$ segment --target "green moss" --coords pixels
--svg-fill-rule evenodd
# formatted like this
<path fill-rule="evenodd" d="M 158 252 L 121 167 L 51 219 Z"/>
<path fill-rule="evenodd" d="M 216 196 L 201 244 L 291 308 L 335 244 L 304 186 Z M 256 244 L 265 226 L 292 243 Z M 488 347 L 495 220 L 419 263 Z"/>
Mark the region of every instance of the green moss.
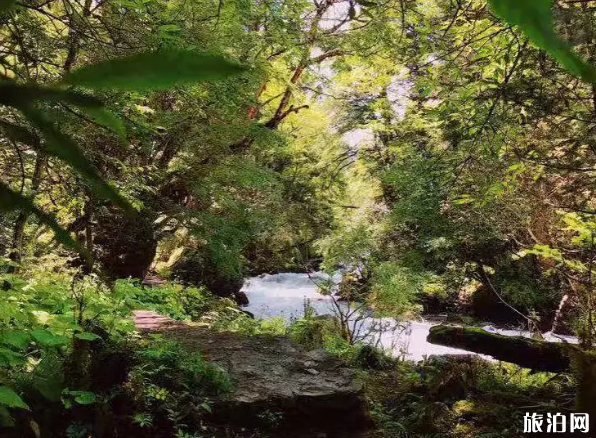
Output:
<path fill-rule="evenodd" d="M 552 343 L 521 337 L 510 337 L 487 332 L 480 328 L 439 326 L 431 328 L 427 341 L 433 343 L 458 348 L 477 353 L 489 355 L 499 360 L 514 363 L 521 366 L 547 372 L 561 372 L 570 370 L 569 351 L 578 348 L 568 344 L 558 343 Z"/>

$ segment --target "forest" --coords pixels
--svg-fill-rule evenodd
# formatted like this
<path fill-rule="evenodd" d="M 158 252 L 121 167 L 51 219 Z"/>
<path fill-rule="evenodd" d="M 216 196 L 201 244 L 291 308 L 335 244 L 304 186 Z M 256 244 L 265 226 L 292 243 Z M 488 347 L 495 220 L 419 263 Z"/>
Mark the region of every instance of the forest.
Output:
<path fill-rule="evenodd" d="M 596 436 L 596 0 L 0 0 L 0 435 L 7 438 L 513 438 L 525 436 Z"/>

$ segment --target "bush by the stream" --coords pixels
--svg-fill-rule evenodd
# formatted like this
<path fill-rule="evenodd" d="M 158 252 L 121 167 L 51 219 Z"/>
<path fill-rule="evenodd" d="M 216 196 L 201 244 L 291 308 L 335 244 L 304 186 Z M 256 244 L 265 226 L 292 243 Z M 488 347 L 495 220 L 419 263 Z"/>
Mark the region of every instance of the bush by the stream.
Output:
<path fill-rule="evenodd" d="M 347 340 L 343 334 L 340 322 L 337 318 L 331 315 L 322 315 L 318 316 L 311 312 L 307 311 L 305 317 L 295 321 L 287 328 L 287 333 L 292 340 L 307 350 L 324 349 L 335 356 L 339 357 L 352 366 L 365 370 L 384 369 L 391 367 L 395 364 L 396 359 L 392 358 L 383 350 L 361 342 L 352 343 Z"/>
<path fill-rule="evenodd" d="M 342 358 L 352 366 L 358 369 L 365 383 L 365 392 L 377 430 L 371 437 L 380 438 L 521 438 L 520 430 L 523 426 L 523 416 L 528 410 L 543 413 L 574 409 L 576 381 L 568 374 L 535 373 L 530 370 L 506 363 L 492 363 L 474 356 L 433 356 L 417 364 L 389 357 L 384 351 L 361 343 L 351 344 L 342 337 L 339 321 L 329 316 L 308 315 L 304 318 L 296 321 L 290 326 L 288 331 L 292 339 L 307 349 L 322 348 Z"/>

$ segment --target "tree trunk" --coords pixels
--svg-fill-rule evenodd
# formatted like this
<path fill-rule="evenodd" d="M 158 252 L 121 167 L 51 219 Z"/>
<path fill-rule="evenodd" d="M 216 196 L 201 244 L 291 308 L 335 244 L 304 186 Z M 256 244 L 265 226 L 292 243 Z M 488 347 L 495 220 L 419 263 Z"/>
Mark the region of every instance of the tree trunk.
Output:
<path fill-rule="evenodd" d="M 510 337 L 487 332 L 479 328 L 472 328 L 441 326 L 431 327 L 428 339 L 430 343 L 462 349 L 481 354 L 489 355 L 499 360 L 516 364 L 520 366 L 546 372 L 569 372 L 571 368 L 570 351 L 582 351 L 576 346 L 563 343 L 552 343 L 521 337 Z"/>
<path fill-rule="evenodd" d="M 571 353 L 572 368 L 577 380 L 576 411 L 590 414 L 591 418 L 596 418 L 596 352 L 590 352 Z"/>
<path fill-rule="evenodd" d="M 82 18 L 77 17 L 77 11 L 72 10 L 69 17 L 68 51 L 63 67 L 65 72 L 69 72 L 72 68 L 76 60 L 78 54 L 82 31 L 81 28 L 83 24 L 81 21 L 87 19 L 91 13 L 92 0 L 85 0 L 82 13 Z"/>
<path fill-rule="evenodd" d="M 18 269 L 17 265 L 21 262 L 21 256 L 25 227 L 31 213 L 25 211 L 21 211 L 18 216 L 15 222 L 13 233 L 12 247 L 9 256 L 10 260 L 15 264 L 8 267 L 8 273 L 16 273 Z M 33 200 L 39 188 L 41 183 L 43 169 L 47 159 L 42 155 L 38 155 L 36 159 L 32 178 L 31 197 Z"/>

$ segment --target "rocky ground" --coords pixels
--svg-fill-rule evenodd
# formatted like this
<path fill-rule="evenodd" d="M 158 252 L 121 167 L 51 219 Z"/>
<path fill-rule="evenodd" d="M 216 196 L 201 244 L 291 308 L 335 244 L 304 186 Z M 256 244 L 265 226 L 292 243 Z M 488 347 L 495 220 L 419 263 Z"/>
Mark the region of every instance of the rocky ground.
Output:
<path fill-rule="evenodd" d="M 305 351 L 285 337 L 257 336 L 245 336 L 232 333 L 216 333 L 203 328 L 177 322 L 152 312 L 139 311 L 134 314 L 136 326 L 142 331 L 162 334 L 179 342 L 191 351 L 201 351 L 206 359 L 216 364 L 227 371 L 234 383 L 234 389 L 232 393 L 216 401 L 214 408 L 214 421 L 249 428 L 267 426 L 280 430 L 290 430 L 299 437 L 308 426 L 310 436 L 347 436 L 346 430 L 353 432 L 367 429 L 370 424 L 362 398 L 362 385 L 351 368 L 322 350 Z"/>

